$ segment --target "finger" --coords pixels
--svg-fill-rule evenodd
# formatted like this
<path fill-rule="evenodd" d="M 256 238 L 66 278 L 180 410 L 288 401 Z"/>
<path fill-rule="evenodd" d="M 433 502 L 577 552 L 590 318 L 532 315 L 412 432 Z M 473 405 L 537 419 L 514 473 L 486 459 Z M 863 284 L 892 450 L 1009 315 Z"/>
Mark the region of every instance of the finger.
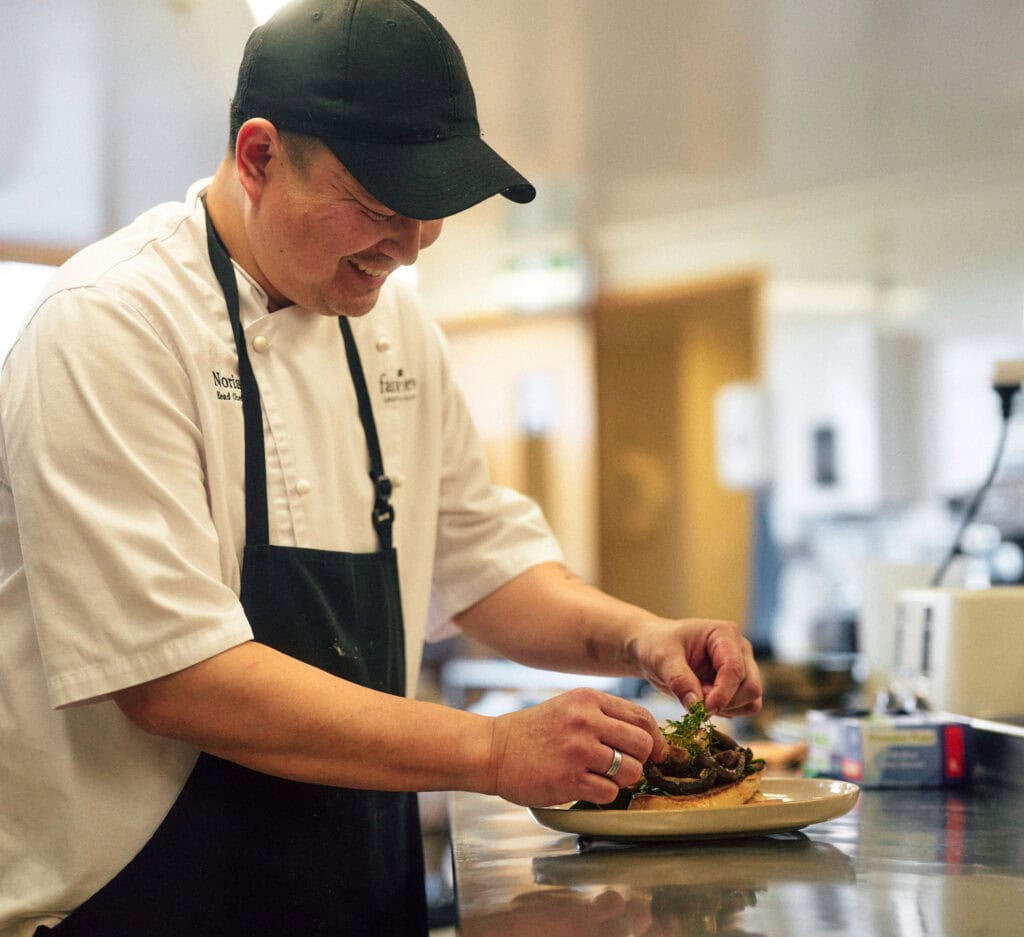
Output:
<path fill-rule="evenodd" d="M 599 731 L 600 741 L 611 748 L 617 749 L 641 762 L 645 761 L 654 754 L 655 744 L 651 731 L 658 732 L 656 725 L 652 731 L 617 720 L 609 720 Z"/>
<path fill-rule="evenodd" d="M 762 706 L 762 695 L 759 685 L 756 690 L 745 688 L 748 684 L 744 683 L 727 706 L 718 711 L 723 715 L 729 716 L 746 715 L 752 715 L 758 713 Z"/>
<path fill-rule="evenodd" d="M 741 684 L 732 698 L 719 711 L 724 715 L 732 716 L 741 715 L 752 715 L 758 713 L 762 706 L 762 686 L 759 675 L 755 669 Z"/>
<path fill-rule="evenodd" d="M 666 680 L 666 686 L 669 692 L 678 699 L 686 711 L 690 710 L 695 703 L 701 701 L 704 697 L 700 681 L 691 668 L 685 663 L 685 659 L 680 659 L 680 663 L 675 666 L 673 675 Z"/>
<path fill-rule="evenodd" d="M 741 638 L 738 647 L 731 647 L 724 659 L 719 664 L 713 685 L 705 697 L 705 705 L 709 712 L 718 713 L 751 713 L 759 711 L 762 691 L 759 671 L 753 656 L 751 644 L 745 638 Z"/>
<path fill-rule="evenodd" d="M 595 763 L 599 766 L 594 767 L 594 763 L 588 765 L 588 770 L 613 782 L 617 788 L 628 787 L 640 780 L 643 775 L 643 761 L 636 758 L 612 746 L 605 745 L 600 747 L 600 752 Z"/>
<path fill-rule="evenodd" d="M 611 802 L 619 795 L 619 787 L 615 782 L 597 773 L 588 772 L 580 783 L 576 799 L 586 800 L 598 804 L 606 804 Z"/>
<path fill-rule="evenodd" d="M 706 692 L 704 700 L 707 710 L 712 713 L 719 712 L 728 706 L 747 677 L 747 664 L 741 643 L 730 640 L 719 642 L 709 649 L 715 672 L 712 687 Z"/>
<path fill-rule="evenodd" d="M 607 746 L 600 746 L 598 756 L 598 767 L 594 767 L 592 763 L 587 769 L 612 780 L 621 768 L 622 761 L 625 757 L 620 750 Z"/>
<path fill-rule="evenodd" d="M 602 731 L 602 742 L 626 752 L 643 762 L 653 756 L 656 760 L 665 753 L 665 744 L 656 720 L 646 708 L 619 697 L 607 695 L 602 698 L 601 710 L 615 721 Z"/>
<path fill-rule="evenodd" d="M 635 726 L 647 732 L 657 731 L 657 724 L 652 714 L 644 707 L 618 696 L 602 693 L 600 699 L 600 706 L 603 713 L 615 719 Z"/>

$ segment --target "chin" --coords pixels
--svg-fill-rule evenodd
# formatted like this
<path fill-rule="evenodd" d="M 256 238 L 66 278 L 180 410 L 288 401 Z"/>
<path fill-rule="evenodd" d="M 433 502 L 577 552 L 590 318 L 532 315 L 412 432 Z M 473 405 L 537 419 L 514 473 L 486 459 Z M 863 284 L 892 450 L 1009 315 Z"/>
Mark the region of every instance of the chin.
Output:
<path fill-rule="evenodd" d="M 319 310 L 327 314 L 337 316 L 345 316 L 351 318 L 359 318 L 368 314 L 375 308 L 379 298 L 379 290 L 375 290 L 372 294 L 329 301 L 320 304 Z"/>

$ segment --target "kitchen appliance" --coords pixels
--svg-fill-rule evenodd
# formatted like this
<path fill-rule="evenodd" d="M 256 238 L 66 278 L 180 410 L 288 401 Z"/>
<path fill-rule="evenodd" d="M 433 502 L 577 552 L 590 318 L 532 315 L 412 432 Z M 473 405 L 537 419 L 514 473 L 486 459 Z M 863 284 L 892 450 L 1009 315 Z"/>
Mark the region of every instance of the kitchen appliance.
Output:
<path fill-rule="evenodd" d="M 898 592 L 893 647 L 892 688 L 898 700 L 911 700 L 933 711 L 987 719 L 1011 718 L 1024 714 L 1024 587 L 1001 587 L 978 590 L 947 588 L 906 589 Z"/>

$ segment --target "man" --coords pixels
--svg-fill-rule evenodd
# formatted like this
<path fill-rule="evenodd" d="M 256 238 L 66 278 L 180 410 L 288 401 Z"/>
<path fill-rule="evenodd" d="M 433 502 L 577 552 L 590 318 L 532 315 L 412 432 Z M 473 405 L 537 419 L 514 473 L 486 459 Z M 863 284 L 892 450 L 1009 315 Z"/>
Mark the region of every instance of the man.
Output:
<path fill-rule="evenodd" d="M 232 109 L 232 147 L 215 176 L 72 259 L 60 272 L 12 350 L 0 383 L 0 669 L 1 748 L 0 935 L 124 935 L 423 934 L 426 920 L 415 791 L 465 789 L 539 806 L 579 798 L 608 802 L 665 748 L 650 714 L 631 702 L 591 691 L 574 691 L 531 709 L 494 719 L 409 699 L 423 641 L 461 630 L 523 663 L 581 672 L 644 676 L 687 703 L 702 697 L 712 712 L 756 712 L 762 690 L 749 644 L 729 622 L 664 620 L 603 594 L 570 576 L 536 506 L 489 483 L 480 447 L 435 333 L 389 274 L 437 240 L 444 218 L 494 194 L 528 202 L 533 187 L 480 139 L 473 95 L 458 48 L 436 20 L 412 0 L 300 0 L 254 33 L 246 47 Z M 388 394 L 374 376 L 402 370 L 404 393 Z"/>

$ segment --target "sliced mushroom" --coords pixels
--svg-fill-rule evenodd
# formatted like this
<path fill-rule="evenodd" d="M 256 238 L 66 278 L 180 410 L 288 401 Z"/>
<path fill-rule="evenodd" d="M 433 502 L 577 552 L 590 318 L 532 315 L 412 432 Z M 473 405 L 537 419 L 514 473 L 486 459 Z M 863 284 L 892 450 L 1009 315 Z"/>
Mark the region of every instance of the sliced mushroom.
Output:
<path fill-rule="evenodd" d="M 728 750 L 741 748 L 737 742 L 728 735 L 716 727 L 711 725 L 712 750 Z"/>
<path fill-rule="evenodd" d="M 725 781 L 734 781 L 742 777 L 747 764 L 747 757 L 744 749 L 735 748 L 717 753 L 715 757 L 717 779 Z"/>
<path fill-rule="evenodd" d="M 690 773 L 693 767 L 693 760 L 687 749 L 671 745 L 668 745 L 668 752 L 663 762 L 661 763 L 663 771 L 673 775 L 684 775 Z"/>
<path fill-rule="evenodd" d="M 697 793 L 708 789 L 716 782 L 716 770 L 713 766 L 704 768 L 694 776 L 675 776 L 664 773 L 659 766 L 651 762 L 647 762 L 644 767 L 645 776 L 650 783 L 669 794 L 684 794 Z"/>
<path fill-rule="evenodd" d="M 706 768 L 717 769 L 717 763 L 714 756 L 706 751 L 701 751 L 696 756 L 695 760 L 697 767 L 704 769 Z"/>
<path fill-rule="evenodd" d="M 703 792 L 718 783 L 727 783 L 741 779 L 752 757 L 751 749 L 742 747 L 731 737 L 713 726 L 709 726 L 710 731 L 701 739 L 701 743 L 709 747 L 698 749 L 694 745 L 688 749 L 669 744 L 667 754 L 661 765 L 648 761 L 644 766 L 644 775 L 649 784 L 669 794 L 687 794 Z"/>

